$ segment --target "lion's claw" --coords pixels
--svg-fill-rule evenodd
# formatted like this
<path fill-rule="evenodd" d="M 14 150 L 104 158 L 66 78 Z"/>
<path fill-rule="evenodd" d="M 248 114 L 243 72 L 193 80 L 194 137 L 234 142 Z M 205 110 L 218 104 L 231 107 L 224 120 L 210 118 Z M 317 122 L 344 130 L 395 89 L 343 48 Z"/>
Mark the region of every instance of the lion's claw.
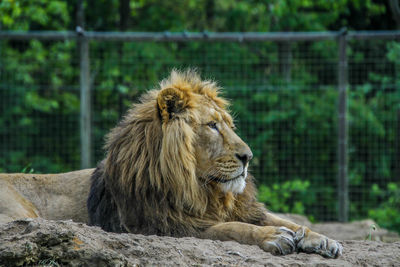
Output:
<path fill-rule="evenodd" d="M 283 227 L 279 227 L 279 230 L 283 232 L 285 232 L 289 234 L 293 237 L 295 237 L 296 233 L 295 235 L 295 232 L 286 227 L 282 226 Z"/>
<path fill-rule="evenodd" d="M 297 243 L 298 243 L 304 238 L 305 234 L 305 229 L 306 228 L 302 227 L 296 231 L 294 239 L 297 245 Z"/>
<path fill-rule="evenodd" d="M 302 251 L 308 253 L 316 253 L 326 257 L 332 258 L 336 258 L 342 255 L 343 248 L 341 244 L 334 240 L 327 238 L 327 237 L 314 232 L 309 232 L 307 236 L 305 234 L 306 230 L 302 227 L 296 232 L 295 239 L 297 245 L 296 248 L 297 251 Z"/>
<path fill-rule="evenodd" d="M 296 244 L 294 239 L 295 235 L 295 233 L 291 230 L 285 227 L 279 227 L 278 230 L 276 237 L 273 241 L 264 241 L 261 246 L 262 249 L 276 255 L 284 255 L 289 254 L 294 252 L 296 248 Z"/>

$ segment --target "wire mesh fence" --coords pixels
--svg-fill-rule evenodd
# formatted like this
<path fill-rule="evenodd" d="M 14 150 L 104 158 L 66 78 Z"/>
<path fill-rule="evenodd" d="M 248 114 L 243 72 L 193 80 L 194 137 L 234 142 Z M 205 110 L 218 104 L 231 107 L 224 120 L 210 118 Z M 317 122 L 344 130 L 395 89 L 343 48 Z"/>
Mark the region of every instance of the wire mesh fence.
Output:
<path fill-rule="evenodd" d="M 336 38 L 260 39 L 245 42 L 246 38 L 208 41 L 192 39 L 184 41 L 171 39 L 164 42 L 155 42 L 147 40 L 115 41 L 111 42 L 94 38 L 90 43 L 91 127 L 92 167 L 104 157 L 103 145 L 104 135 L 113 127 L 142 92 L 152 88 L 174 68 L 196 67 L 203 77 L 216 80 L 224 89 L 224 94 L 231 102 L 239 134 L 251 147 L 254 155 L 251 165 L 251 172 L 256 178 L 259 188 L 259 197 L 273 211 L 302 213 L 318 220 L 338 220 L 339 123 L 338 108 L 338 43 Z M 81 168 L 80 118 L 79 50 L 76 39 L 54 40 L 8 38 L 0 40 L 0 172 L 34 171 L 43 173 L 68 171 Z M 365 40 L 349 39 L 347 46 L 348 70 L 347 113 L 348 140 L 346 144 L 348 160 L 349 219 L 357 219 L 369 216 L 390 197 L 388 187 L 398 184 L 400 177 L 400 43 L 389 35 L 383 39 L 377 38 Z"/>

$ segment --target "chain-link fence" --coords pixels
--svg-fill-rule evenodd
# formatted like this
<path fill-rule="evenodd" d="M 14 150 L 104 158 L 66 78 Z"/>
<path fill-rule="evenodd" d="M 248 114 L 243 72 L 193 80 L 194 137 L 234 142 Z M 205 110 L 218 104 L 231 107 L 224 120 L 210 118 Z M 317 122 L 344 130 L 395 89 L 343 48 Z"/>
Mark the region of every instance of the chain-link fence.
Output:
<path fill-rule="evenodd" d="M 204 78 L 212 78 L 225 88 L 224 94 L 232 103 L 231 110 L 235 116 L 239 134 L 252 148 L 254 155 L 251 165 L 251 171 L 258 181 L 260 197 L 274 211 L 304 213 L 318 220 L 341 220 L 362 218 L 373 215 L 390 199 L 393 189 L 397 195 L 400 175 L 400 53 L 399 32 L 353 33 L 271 34 L 235 34 L 109 33 L 87 33 L 79 37 L 72 33 L 45 33 L 23 34 L 2 32 L 0 38 L 0 172 L 61 172 L 80 169 L 82 155 L 86 155 L 88 165 L 93 166 L 104 157 L 103 144 L 104 136 L 119 120 L 130 105 L 145 90 L 152 88 L 174 68 L 196 67 Z M 87 68 L 82 63 L 82 41 L 89 42 Z M 80 107 L 82 93 L 80 89 L 84 83 L 90 88 L 87 103 Z M 90 107 L 91 117 L 84 113 L 84 107 Z M 82 131 L 86 119 L 90 128 Z M 83 135 L 89 135 L 86 141 L 81 141 Z M 83 75 L 83 67 L 89 72 Z"/>

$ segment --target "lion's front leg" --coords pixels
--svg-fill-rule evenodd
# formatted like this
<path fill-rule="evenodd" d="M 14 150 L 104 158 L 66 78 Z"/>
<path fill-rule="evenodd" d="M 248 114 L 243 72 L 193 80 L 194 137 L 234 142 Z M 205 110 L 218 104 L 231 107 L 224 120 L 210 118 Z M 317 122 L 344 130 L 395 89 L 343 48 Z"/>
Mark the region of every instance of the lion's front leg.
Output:
<path fill-rule="evenodd" d="M 294 252 L 296 248 L 295 241 L 295 232 L 285 227 L 265 226 L 258 226 L 250 224 L 238 222 L 228 222 L 226 223 L 220 223 L 209 228 L 203 233 L 202 237 L 205 238 L 224 241 L 229 241 L 231 240 L 236 241 L 242 244 L 257 245 L 265 251 L 270 252 L 276 255 L 286 255 Z"/>
<path fill-rule="evenodd" d="M 343 249 L 341 244 L 337 241 L 329 238 L 321 234 L 312 231 L 307 227 L 298 225 L 294 223 L 280 218 L 272 214 L 268 213 L 267 218 L 263 223 L 264 225 L 283 226 L 290 229 L 296 233 L 295 239 L 296 247 L 296 251 L 302 251 L 308 253 L 316 253 L 326 257 L 335 258 L 339 257 L 342 253 Z"/>

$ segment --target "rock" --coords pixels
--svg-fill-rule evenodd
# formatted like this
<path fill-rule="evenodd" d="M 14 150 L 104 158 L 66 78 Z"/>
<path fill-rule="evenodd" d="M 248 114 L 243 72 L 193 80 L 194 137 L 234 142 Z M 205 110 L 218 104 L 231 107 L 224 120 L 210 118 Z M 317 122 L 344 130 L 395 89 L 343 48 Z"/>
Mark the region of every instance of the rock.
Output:
<path fill-rule="evenodd" d="M 53 221 L 40 219 L 20 220 L 0 225 L 0 266 L 35 266 L 39 265 L 54 266 L 148 266 L 208 266 L 212 265 L 225 266 L 319 266 L 397 266 L 400 262 L 400 242 L 390 243 L 385 243 L 377 241 L 342 241 L 344 248 L 344 255 L 337 259 L 327 259 L 318 255 L 301 253 L 284 256 L 274 256 L 261 250 L 256 246 L 241 245 L 235 242 L 224 242 L 191 238 L 179 238 L 125 234 L 107 233 L 96 227 L 90 227 L 84 224 L 67 221 Z"/>

